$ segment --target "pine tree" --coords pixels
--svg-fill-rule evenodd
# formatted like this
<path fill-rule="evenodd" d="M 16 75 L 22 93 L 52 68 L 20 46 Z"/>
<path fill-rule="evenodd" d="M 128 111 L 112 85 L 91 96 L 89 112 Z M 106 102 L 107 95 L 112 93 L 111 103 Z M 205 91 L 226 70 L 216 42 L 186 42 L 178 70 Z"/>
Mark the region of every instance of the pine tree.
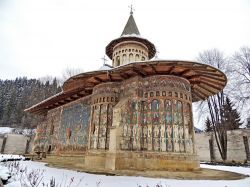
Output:
<path fill-rule="evenodd" d="M 212 124 L 209 118 L 207 117 L 206 121 L 205 122 L 205 132 L 211 132 L 213 129 Z"/>
<path fill-rule="evenodd" d="M 29 107 L 59 92 L 60 88 L 58 84 L 56 79 L 50 82 L 48 81 L 44 83 L 39 80 L 35 79 L 28 79 L 25 77 L 21 78 L 17 78 L 14 80 L 0 80 L 0 126 L 18 127 L 20 128 L 24 127 L 29 128 L 31 127 L 39 121 L 39 117 L 34 117 L 30 114 L 24 112 L 24 109 Z"/>
<path fill-rule="evenodd" d="M 242 124 L 241 122 L 240 115 L 237 111 L 237 109 L 234 109 L 234 105 L 231 100 L 227 97 L 226 98 L 225 104 L 224 104 L 222 113 L 223 113 L 222 121 L 223 125 L 225 125 L 227 130 L 232 130 L 239 129 L 239 128 Z"/>

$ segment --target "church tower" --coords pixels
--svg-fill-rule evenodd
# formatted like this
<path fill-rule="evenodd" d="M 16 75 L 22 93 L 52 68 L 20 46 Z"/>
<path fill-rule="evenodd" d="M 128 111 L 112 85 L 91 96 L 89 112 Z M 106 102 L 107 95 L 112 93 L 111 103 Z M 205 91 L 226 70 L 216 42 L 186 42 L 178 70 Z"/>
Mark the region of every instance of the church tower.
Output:
<path fill-rule="evenodd" d="M 156 52 L 155 45 L 146 39 L 141 37 L 133 16 L 133 12 L 131 7 L 130 15 L 128 20 L 120 37 L 111 41 L 106 47 L 106 53 L 109 58 L 112 59 L 112 66 L 115 67 L 133 62 L 138 61 L 144 61 L 149 60 L 153 58 Z"/>

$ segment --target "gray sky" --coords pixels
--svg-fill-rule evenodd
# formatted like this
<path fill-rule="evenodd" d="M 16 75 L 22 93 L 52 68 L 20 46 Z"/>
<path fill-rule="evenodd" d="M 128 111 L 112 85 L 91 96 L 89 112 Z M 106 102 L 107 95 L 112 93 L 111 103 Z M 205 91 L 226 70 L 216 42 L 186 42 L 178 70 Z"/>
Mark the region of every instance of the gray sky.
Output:
<path fill-rule="evenodd" d="M 105 52 L 105 46 L 114 38 L 119 37 L 124 27 L 129 16 L 129 6 L 132 2 L 135 8 L 134 16 L 138 27 L 142 36 L 148 39 L 155 44 L 159 53 L 159 58 L 166 59 L 182 59 L 191 60 L 195 59 L 199 52 L 208 49 L 217 48 L 225 52 L 225 54 L 230 54 L 237 50 L 242 46 L 250 46 L 250 0 L 156 0 L 152 1 L 138 0 L 125 0 L 121 1 L 113 0 L 90 0 L 88 1 L 82 0 L 0 0 L 0 79 L 13 79 L 18 76 L 26 76 L 29 78 L 34 78 L 46 76 L 61 76 L 63 71 L 67 68 L 80 68 L 86 71 L 98 69 L 103 63 L 101 59 Z"/>
<path fill-rule="evenodd" d="M 105 53 L 105 47 L 112 40 L 120 36 L 129 16 L 130 9 L 127 7 L 132 3 L 135 8 L 134 17 L 140 32 L 142 36 L 148 39 L 155 44 L 159 53 L 159 58 L 164 59 L 172 59 L 193 60 L 197 57 L 198 53 L 211 48 L 217 48 L 229 55 L 233 53 L 243 46 L 250 46 L 250 0 L 155 0 L 151 1 L 139 0 L 124 0 L 120 1 L 116 0 L 69 0 L 0 0 L 0 79 L 13 79 L 19 76 L 26 76 L 29 78 L 36 78 L 48 76 L 55 76 L 60 77 L 66 68 L 78 68 L 88 71 L 97 69 L 104 63 L 101 59 Z M 197 112 L 194 117 L 196 126 L 202 127 L 202 124 L 197 122 Z"/>

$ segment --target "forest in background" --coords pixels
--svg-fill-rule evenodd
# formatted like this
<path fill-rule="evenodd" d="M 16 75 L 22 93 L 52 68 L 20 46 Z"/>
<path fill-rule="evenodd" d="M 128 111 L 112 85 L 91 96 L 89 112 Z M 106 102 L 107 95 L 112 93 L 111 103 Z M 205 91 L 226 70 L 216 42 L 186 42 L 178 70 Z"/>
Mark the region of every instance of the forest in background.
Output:
<path fill-rule="evenodd" d="M 55 78 L 50 80 L 30 79 L 24 78 L 17 78 L 14 80 L 0 80 L 0 126 L 6 126 L 14 128 L 35 128 L 36 124 L 37 124 L 39 119 L 35 116 L 24 111 L 24 109 L 28 108 L 33 105 L 61 91 L 60 85 L 58 84 L 58 80 Z"/>

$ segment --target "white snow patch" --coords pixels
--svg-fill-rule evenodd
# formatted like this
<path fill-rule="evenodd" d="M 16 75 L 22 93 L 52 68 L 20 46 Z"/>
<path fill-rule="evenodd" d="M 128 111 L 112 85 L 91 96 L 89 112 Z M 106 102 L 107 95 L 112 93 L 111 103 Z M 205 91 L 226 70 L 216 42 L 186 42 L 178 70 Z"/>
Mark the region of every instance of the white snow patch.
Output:
<path fill-rule="evenodd" d="M 250 187 L 250 177 L 244 179 L 238 180 L 179 180 L 173 179 L 151 178 L 142 177 L 120 176 L 110 176 L 90 174 L 82 172 L 71 171 L 69 170 L 46 167 L 44 163 L 29 161 L 20 161 L 22 167 L 27 167 L 29 171 L 36 169 L 45 170 L 43 180 L 45 184 L 49 182 L 52 177 L 56 178 L 55 179 L 56 183 L 61 184 L 67 186 L 72 178 L 74 177 L 74 181 L 71 186 L 77 186 L 80 180 L 82 180 L 79 186 L 95 187 L 99 186 L 100 187 L 137 187 L 140 185 L 143 187 L 149 186 L 150 187 L 154 187 L 158 184 L 169 187 L 201 187 L 199 186 L 206 187 L 226 187 L 224 186 L 231 187 Z M 239 167 L 217 166 L 213 166 L 201 164 L 201 168 L 223 169 L 224 170 L 236 172 L 244 174 L 250 174 L 250 168 L 244 167 Z M 7 187 L 18 187 L 21 185 L 17 182 L 13 182 L 5 186 Z"/>
<path fill-rule="evenodd" d="M 2 135 L 10 133 L 13 131 L 13 128 L 7 127 L 0 127 L 0 135 Z"/>
<path fill-rule="evenodd" d="M 4 160 L 9 160 L 7 159 L 16 160 L 25 160 L 25 157 L 21 155 L 17 155 L 7 154 L 0 154 L 0 162 Z"/>
<path fill-rule="evenodd" d="M 0 165 L 0 179 L 7 180 L 10 176 L 10 174 L 8 168 Z"/>

